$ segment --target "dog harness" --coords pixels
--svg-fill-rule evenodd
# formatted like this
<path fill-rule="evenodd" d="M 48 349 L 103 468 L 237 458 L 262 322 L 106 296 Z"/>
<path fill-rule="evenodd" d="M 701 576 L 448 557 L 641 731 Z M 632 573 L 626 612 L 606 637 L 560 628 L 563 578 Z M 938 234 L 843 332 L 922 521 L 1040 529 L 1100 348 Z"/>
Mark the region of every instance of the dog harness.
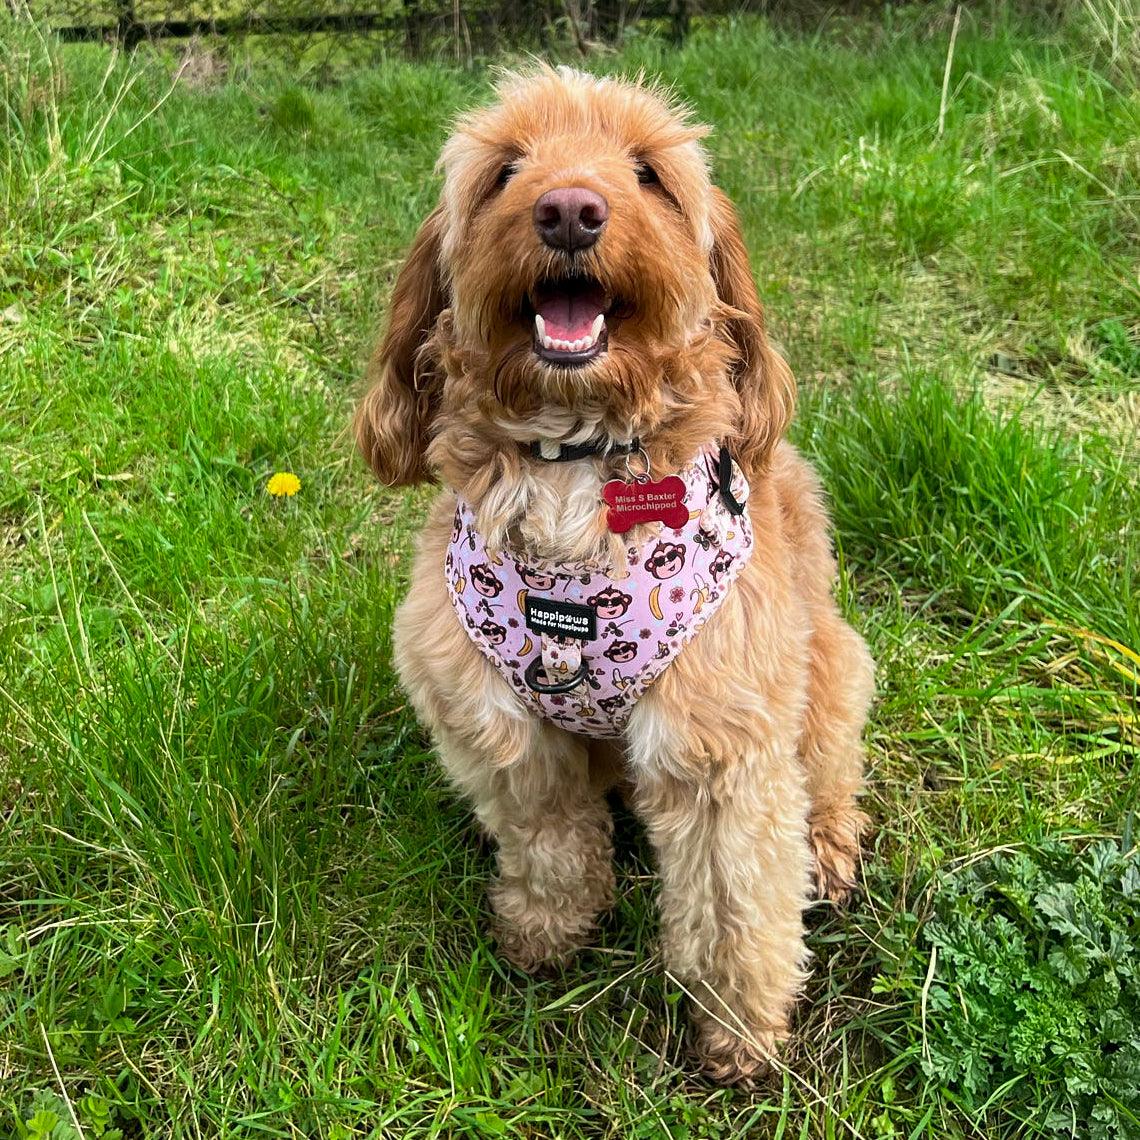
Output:
<path fill-rule="evenodd" d="M 510 549 L 489 550 L 478 532 L 472 507 L 460 496 L 445 562 L 447 589 L 456 613 L 473 642 L 501 673 L 529 710 L 574 733 L 601 738 L 620 737 L 634 704 L 716 610 L 754 548 L 751 524 L 744 507 L 749 487 L 725 449 L 704 449 L 679 472 L 689 519 L 677 528 L 655 523 L 656 534 L 642 544 L 625 547 L 626 566 L 548 562 Z"/>

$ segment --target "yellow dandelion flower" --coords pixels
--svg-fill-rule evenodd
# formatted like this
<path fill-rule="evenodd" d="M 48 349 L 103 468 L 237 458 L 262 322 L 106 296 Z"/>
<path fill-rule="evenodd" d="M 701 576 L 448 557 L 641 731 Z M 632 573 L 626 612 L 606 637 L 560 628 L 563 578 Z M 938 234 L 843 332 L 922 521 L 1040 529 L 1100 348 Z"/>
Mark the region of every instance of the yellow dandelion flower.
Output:
<path fill-rule="evenodd" d="M 286 496 L 291 497 L 301 489 L 301 483 L 298 477 L 290 472 L 277 472 L 271 476 L 266 485 L 267 494 L 278 497 Z"/>

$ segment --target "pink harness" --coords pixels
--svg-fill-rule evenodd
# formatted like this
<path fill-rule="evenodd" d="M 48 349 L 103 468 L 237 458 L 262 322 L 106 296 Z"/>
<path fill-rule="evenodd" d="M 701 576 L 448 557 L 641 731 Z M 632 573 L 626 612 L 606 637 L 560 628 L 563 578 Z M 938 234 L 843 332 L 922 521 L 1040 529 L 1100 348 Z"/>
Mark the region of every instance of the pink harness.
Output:
<path fill-rule="evenodd" d="M 702 452 L 678 473 L 684 484 L 689 520 L 677 530 L 664 527 L 641 547 L 626 547 L 628 572 L 619 578 L 610 568 L 586 563 L 555 563 L 515 554 L 511 549 L 490 552 L 477 532 L 471 507 L 460 497 L 445 565 L 448 594 L 472 641 L 497 668 L 530 710 L 578 734 L 601 738 L 620 737 L 635 702 L 711 616 L 746 563 L 754 546 L 751 525 L 743 506 L 749 489 L 741 473 L 725 452 L 713 447 Z M 730 484 L 722 493 L 722 471 Z"/>

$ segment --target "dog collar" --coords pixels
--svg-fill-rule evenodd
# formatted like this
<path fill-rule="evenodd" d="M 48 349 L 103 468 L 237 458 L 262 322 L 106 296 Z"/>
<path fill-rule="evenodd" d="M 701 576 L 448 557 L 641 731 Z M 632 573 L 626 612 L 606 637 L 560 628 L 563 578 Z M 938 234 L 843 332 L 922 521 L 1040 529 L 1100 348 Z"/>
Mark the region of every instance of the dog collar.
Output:
<path fill-rule="evenodd" d="M 642 450 L 640 438 L 634 437 L 626 443 L 618 442 L 592 441 L 580 444 L 562 444 L 554 455 L 544 453 L 541 440 L 532 441 L 526 446 L 532 458 L 547 462 L 565 462 L 598 455 L 632 455 Z M 732 457 L 726 446 L 720 445 L 717 461 L 718 475 L 720 492 L 726 506 L 732 516 L 740 516 L 744 510 L 744 505 L 736 500 L 732 493 Z"/>
<path fill-rule="evenodd" d="M 637 436 L 626 443 L 606 440 L 592 441 L 579 444 L 563 444 L 558 446 L 558 450 L 555 454 L 552 447 L 544 450 L 542 441 L 536 440 L 526 445 L 532 458 L 549 462 L 565 462 L 600 455 L 628 455 L 637 453 L 641 448 L 641 442 Z"/>

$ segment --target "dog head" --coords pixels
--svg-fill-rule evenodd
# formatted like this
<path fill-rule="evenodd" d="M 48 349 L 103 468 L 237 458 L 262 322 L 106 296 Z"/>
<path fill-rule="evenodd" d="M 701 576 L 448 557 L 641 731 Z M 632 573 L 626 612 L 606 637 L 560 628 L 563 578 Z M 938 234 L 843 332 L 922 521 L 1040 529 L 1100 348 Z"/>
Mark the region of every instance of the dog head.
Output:
<path fill-rule="evenodd" d="M 388 330 L 370 367 L 372 385 L 357 414 L 357 441 L 379 476 L 392 485 L 420 481 L 486 439 L 498 442 L 507 456 L 543 417 L 570 430 L 597 430 L 623 440 L 639 434 L 652 455 L 672 468 L 710 439 L 727 442 L 747 473 L 757 469 L 785 428 L 795 394 L 790 372 L 765 337 L 762 312 L 735 212 L 727 198 L 710 183 L 699 127 L 654 87 L 547 68 L 502 82 L 496 104 L 462 117 L 439 162 L 445 179 L 440 202 L 421 227 L 395 285 Z M 488 467 L 485 450 L 467 472 Z"/>

